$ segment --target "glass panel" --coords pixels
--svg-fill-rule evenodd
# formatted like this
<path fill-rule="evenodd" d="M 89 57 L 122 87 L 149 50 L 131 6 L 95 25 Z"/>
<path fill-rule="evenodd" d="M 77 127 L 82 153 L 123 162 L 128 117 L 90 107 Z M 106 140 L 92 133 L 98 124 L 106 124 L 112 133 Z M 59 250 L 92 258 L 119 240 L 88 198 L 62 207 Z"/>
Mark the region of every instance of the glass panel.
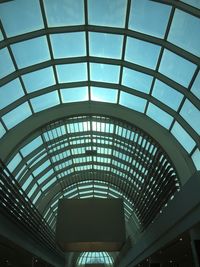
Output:
<path fill-rule="evenodd" d="M 50 36 L 51 40 L 52 47 L 53 51 L 54 58 L 76 57 L 81 56 L 86 56 L 86 46 L 85 33 L 83 32 L 76 32 L 74 33 L 68 33 L 58 34 L 54 34 Z"/>
<path fill-rule="evenodd" d="M 103 102 L 116 103 L 117 101 L 118 90 L 108 88 L 96 87 L 91 87 L 91 100 L 96 101 Z"/>
<path fill-rule="evenodd" d="M 46 169 L 47 167 L 51 165 L 50 161 L 48 160 L 42 164 L 36 169 L 33 171 L 33 175 L 36 176 Z"/>
<path fill-rule="evenodd" d="M 25 41 L 11 45 L 11 48 L 15 57 L 17 64 L 19 68 L 22 68 L 46 61 L 50 59 L 50 56 L 46 37 L 39 37 L 37 38 L 36 38 Z"/>
<path fill-rule="evenodd" d="M 155 69 L 158 59 L 160 51 L 160 46 L 156 45 L 133 38 L 128 37 L 127 39 L 126 48 L 125 59 L 136 64 L 141 65 L 148 68 Z"/>
<path fill-rule="evenodd" d="M 102 33 L 91 33 L 93 32 L 89 33 L 89 42 L 90 52 L 90 56 L 102 57 L 109 58 L 114 58 L 118 59 L 121 58 L 123 41 L 123 36 L 121 35 L 110 34 Z"/>
<path fill-rule="evenodd" d="M 16 108 L 9 112 L 5 115 L 2 118 L 7 128 L 10 129 L 12 128 L 27 118 L 32 115 L 32 113 L 28 103 L 26 102 L 20 105 Z"/>
<path fill-rule="evenodd" d="M 127 93 L 123 92 L 120 93 L 120 97 L 119 104 L 121 105 L 129 108 L 140 112 L 144 112 L 147 101 L 144 99 Z"/>
<path fill-rule="evenodd" d="M 32 188 L 28 194 L 29 199 L 33 194 L 37 188 L 38 187 L 35 183 Z"/>
<path fill-rule="evenodd" d="M 37 112 L 44 110 L 57 105 L 60 104 L 58 93 L 57 91 L 55 91 L 33 98 L 30 100 L 34 111 Z"/>
<path fill-rule="evenodd" d="M 1 29 L 0 32 L 0 41 L 2 41 L 4 39 Z"/>
<path fill-rule="evenodd" d="M 33 180 L 33 176 L 31 174 L 26 180 L 22 186 L 22 190 L 23 188 L 24 192 Z"/>
<path fill-rule="evenodd" d="M 129 87 L 134 89 L 145 93 L 149 93 L 151 86 L 153 78 L 152 76 L 133 70 L 127 68 L 123 68 L 122 85 Z"/>
<path fill-rule="evenodd" d="M 171 9 L 171 7 L 167 5 L 147 0 L 135 0 L 131 2 L 131 8 L 129 22 L 129 28 L 133 30 L 158 37 L 164 37 Z"/>
<path fill-rule="evenodd" d="M 22 78 L 26 88 L 26 90 L 28 93 L 36 91 L 47 87 L 55 84 L 55 80 L 52 66 L 48 68 L 46 68 L 36 71 L 23 75 Z"/>
<path fill-rule="evenodd" d="M 171 131 L 172 133 L 181 145 L 185 148 L 188 153 L 190 153 L 194 147 L 195 146 L 195 142 L 191 137 L 181 126 L 178 122 L 175 122 L 174 126 L 173 126 Z"/>
<path fill-rule="evenodd" d="M 35 204 L 41 195 L 42 194 L 40 190 L 39 192 L 36 196 L 33 201 L 33 204 Z"/>
<path fill-rule="evenodd" d="M 199 99 L 200 99 L 200 72 L 199 72 L 195 80 L 191 89 L 192 93 Z"/>
<path fill-rule="evenodd" d="M 47 183 L 42 187 L 42 191 L 44 191 L 49 187 L 55 182 L 58 180 L 54 177 L 52 180 Z"/>
<path fill-rule="evenodd" d="M 173 117 L 171 116 L 167 113 L 153 104 L 151 103 L 150 102 L 147 110 L 147 115 L 154 120 L 164 127 L 168 129 L 169 129 L 173 120 Z"/>
<path fill-rule="evenodd" d="M 45 174 L 38 180 L 39 185 L 42 183 L 54 173 L 54 172 L 52 169 L 50 170 Z"/>
<path fill-rule="evenodd" d="M 59 82 L 63 83 L 68 82 L 85 81 L 87 80 L 87 64 L 85 63 L 77 63 L 79 64 L 74 64 L 58 65 L 57 64 L 56 69 L 58 76 L 58 78 Z"/>
<path fill-rule="evenodd" d="M 197 148 L 193 154 L 192 157 L 192 159 L 195 165 L 197 170 L 200 170 L 200 150 Z"/>
<path fill-rule="evenodd" d="M 58 0 L 54 1 L 50 0 L 44 0 L 45 11 L 46 13 L 48 24 L 51 27 L 63 26 L 76 25 L 84 24 L 85 23 L 84 12 L 84 0 L 75 0 L 77 1 L 71 0 Z"/>
<path fill-rule="evenodd" d="M 24 157 L 31 153 L 31 152 L 37 148 L 41 145 L 43 144 L 42 138 L 40 136 L 36 138 L 28 144 L 23 147 L 20 151 Z"/>
<path fill-rule="evenodd" d="M 43 28 L 43 21 L 40 9 L 40 5 L 38 0 L 34 1 L 20 0 L 16 1 L 9 1 L 6 3 L 1 3 L 0 14 L 0 19 L 2 20 L 3 26 L 6 32 L 7 37 L 9 37 L 37 30 Z"/>
<path fill-rule="evenodd" d="M 180 112 L 180 114 L 194 130 L 199 134 L 200 134 L 200 110 L 197 109 L 190 101 L 186 99 Z"/>
<path fill-rule="evenodd" d="M 6 132 L 6 131 L 1 122 L 0 123 L 0 138 L 2 138 Z"/>
<path fill-rule="evenodd" d="M 11 73 L 15 71 L 15 68 L 12 61 L 9 53 L 7 48 L 5 48 L 0 50 L 0 62 L 4 62 L 4 64 L 0 64 L 0 78 L 2 78 Z"/>
<path fill-rule="evenodd" d="M 75 102 L 84 101 L 88 101 L 89 97 L 88 96 L 88 88 L 86 87 L 79 87 L 77 88 L 65 89 L 61 89 L 61 94 L 62 102 L 65 103 Z"/>
<path fill-rule="evenodd" d="M 126 11 L 127 4 L 127 0 L 100 0 L 102 1 L 96 0 L 88 0 L 88 16 L 89 24 L 96 25 L 108 26 L 119 27 L 124 27 L 125 25 Z"/>
<path fill-rule="evenodd" d="M 200 40 L 199 35 L 200 37 L 200 19 L 191 15 L 180 10 L 176 9 L 173 19 L 172 23 L 168 37 L 168 40 L 178 46 L 198 56 L 200 56 Z M 180 30 L 183 29 L 185 30 Z"/>
<path fill-rule="evenodd" d="M 119 81 L 119 79 L 120 67 L 115 65 L 104 64 L 90 63 L 90 70 L 91 80 L 96 81 L 114 83 L 118 83 Z"/>
<path fill-rule="evenodd" d="M 170 87 L 164 83 L 158 80 L 156 80 L 153 90 L 152 95 L 159 100 L 171 108 L 177 111 L 181 102 L 183 98 L 183 95 L 176 90 Z"/>
<path fill-rule="evenodd" d="M 159 69 L 160 72 L 175 81 L 186 87 L 188 86 L 196 68 L 196 65 L 175 54 L 170 51 L 165 49 L 162 58 L 161 63 Z"/>
<path fill-rule="evenodd" d="M 19 79 L 16 79 L 4 85 L 5 86 L 0 87 L 0 109 L 4 108 L 5 107 L 10 104 L 24 95 L 24 93 Z"/>
<path fill-rule="evenodd" d="M 198 0 L 180 0 L 183 2 L 195 7 L 200 9 L 200 1 Z"/>
<path fill-rule="evenodd" d="M 18 152 L 14 157 L 9 163 L 7 166 L 7 167 L 11 173 L 12 172 L 14 171 L 14 170 L 19 164 L 22 160 L 22 158 Z"/>

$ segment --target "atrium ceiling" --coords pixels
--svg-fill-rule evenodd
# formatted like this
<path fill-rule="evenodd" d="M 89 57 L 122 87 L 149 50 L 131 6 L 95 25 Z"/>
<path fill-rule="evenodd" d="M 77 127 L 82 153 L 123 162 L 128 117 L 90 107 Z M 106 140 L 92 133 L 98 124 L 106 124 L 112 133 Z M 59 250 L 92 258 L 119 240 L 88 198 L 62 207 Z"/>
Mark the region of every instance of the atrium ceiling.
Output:
<path fill-rule="evenodd" d="M 200 170 L 200 39 L 200 2 L 196 0 L 78 0 L 16 0 L 0 2 L 0 156 L 27 195 L 54 231 L 55 227 L 58 201 L 61 197 L 75 198 L 97 197 L 101 198 L 120 197 L 124 198 L 125 217 L 139 231 L 145 229 L 186 181 L 196 170 Z"/>

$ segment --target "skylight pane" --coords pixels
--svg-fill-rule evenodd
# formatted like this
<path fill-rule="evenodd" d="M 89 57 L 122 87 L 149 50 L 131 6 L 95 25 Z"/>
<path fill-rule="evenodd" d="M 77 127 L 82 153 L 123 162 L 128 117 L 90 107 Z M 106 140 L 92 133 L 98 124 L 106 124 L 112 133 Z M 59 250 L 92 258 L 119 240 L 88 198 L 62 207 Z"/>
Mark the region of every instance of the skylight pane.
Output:
<path fill-rule="evenodd" d="M 131 62 L 148 68 L 155 69 L 158 59 L 160 51 L 160 46 L 133 38 L 129 37 L 127 38 L 126 49 L 125 58 L 126 60 Z"/>
<path fill-rule="evenodd" d="M 15 68 L 12 61 L 9 53 L 7 48 L 5 48 L 0 50 L 0 62 L 2 62 L 3 62 L 3 64 L 1 63 L 0 66 L 0 78 L 2 78 L 15 71 Z"/>
<path fill-rule="evenodd" d="M 84 0 L 75 0 L 77 1 L 71 0 L 58 0 L 54 1 L 50 0 L 44 0 L 45 11 L 46 13 L 48 24 L 51 27 L 65 26 L 76 25 L 80 25 L 85 23 L 84 12 Z"/>
<path fill-rule="evenodd" d="M 89 24 L 95 25 L 108 26 L 117 27 L 121 27 L 121 28 L 125 26 L 126 11 L 127 5 L 127 0 L 100 0 L 102 1 L 96 0 L 88 0 L 88 16 Z"/>
<path fill-rule="evenodd" d="M 169 18 L 171 9 L 171 7 L 167 5 L 147 0 L 133 0 L 135 1 L 131 1 L 131 6 L 129 22 L 129 28 L 133 30 L 158 37 L 164 37 Z"/>
<path fill-rule="evenodd" d="M 183 2 L 195 7 L 200 9 L 200 1 L 198 0 L 180 0 Z"/>
<path fill-rule="evenodd" d="M 192 157 L 192 159 L 195 165 L 197 170 L 200 170 L 200 150 L 197 148 L 193 154 Z"/>
<path fill-rule="evenodd" d="M 194 130 L 199 134 L 200 134 L 200 110 L 199 110 L 187 99 L 186 99 L 180 112 L 180 114 Z"/>
<path fill-rule="evenodd" d="M 23 75 L 22 78 L 26 88 L 26 90 L 28 93 L 32 92 L 51 86 L 55 84 L 55 79 L 53 69 L 52 67 L 48 67 L 50 68 L 46 68 L 36 71 Z"/>
<path fill-rule="evenodd" d="M 33 175 L 36 176 L 43 171 L 49 166 L 51 165 L 50 161 L 48 160 L 42 164 L 36 169 L 33 171 Z"/>
<path fill-rule="evenodd" d="M 145 93 L 149 93 L 151 86 L 153 78 L 152 76 L 133 70 L 127 68 L 123 68 L 122 85 L 126 86 L 131 88 Z"/>
<path fill-rule="evenodd" d="M 85 33 L 83 32 L 74 32 L 72 33 L 66 33 L 58 34 L 54 34 L 50 36 L 51 40 L 52 47 L 53 51 L 54 58 L 62 58 L 73 57 L 86 56 L 86 44 Z"/>
<path fill-rule="evenodd" d="M 100 33 L 90 32 L 89 35 L 89 42 L 90 52 L 90 56 L 102 57 L 109 58 L 114 58 L 118 59 L 121 58 L 123 41 L 123 36 L 121 35 L 110 34 L 104 33 Z"/>
<path fill-rule="evenodd" d="M 36 138 L 22 148 L 20 151 L 24 157 L 31 153 L 31 152 L 37 148 L 41 145 L 43 144 L 42 138 L 40 136 Z"/>
<path fill-rule="evenodd" d="M 168 129 L 169 129 L 173 120 L 173 117 L 171 116 L 167 113 L 153 104 L 151 103 L 150 102 L 147 110 L 147 115 L 151 118 L 157 122 L 162 126 Z"/>
<path fill-rule="evenodd" d="M 3 36 L 1 29 L 0 31 L 0 41 L 2 41 L 4 39 Z"/>
<path fill-rule="evenodd" d="M 30 100 L 34 111 L 37 112 L 50 108 L 59 104 L 60 104 L 58 93 L 57 91 L 55 91 L 33 98 Z"/>
<path fill-rule="evenodd" d="M 28 195 L 29 199 L 31 197 L 37 188 L 38 187 L 37 184 L 34 184 L 34 185 L 29 192 Z"/>
<path fill-rule="evenodd" d="M 33 204 L 35 204 L 41 195 L 42 194 L 40 190 L 34 199 L 33 202 Z"/>
<path fill-rule="evenodd" d="M 182 127 L 178 122 L 175 122 L 174 126 L 173 126 L 171 131 L 172 133 L 181 145 L 185 148 L 188 153 L 190 153 L 194 147 L 195 146 L 195 142 L 191 137 Z"/>
<path fill-rule="evenodd" d="M 42 36 L 44 37 L 40 37 L 28 40 L 11 45 L 11 48 L 15 57 L 17 64 L 19 68 L 22 68 L 36 64 L 46 61 L 50 59 L 50 56 L 46 37 Z"/>
<path fill-rule="evenodd" d="M 42 183 L 54 173 L 52 169 L 50 170 L 43 175 L 38 181 L 39 185 Z"/>
<path fill-rule="evenodd" d="M 144 112 L 147 101 L 145 99 L 129 94 L 125 92 L 121 92 L 120 97 L 119 104 L 126 107 L 143 113 Z"/>
<path fill-rule="evenodd" d="M 77 102 L 84 101 L 88 101 L 89 97 L 88 96 L 88 88 L 86 87 L 78 87 L 80 88 L 75 88 L 63 89 L 59 90 L 61 91 L 61 96 L 63 104 L 64 103 Z"/>
<path fill-rule="evenodd" d="M 191 89 L 191 91 L 199 100 L 200 98 L 200 72 L 199 72 L 195 80 Z"/>
<path fill-rule="evenodd" d="M 6 32 L 7 37 L 10 37 L 29 32 L 37 30 L 43 28 L 43 21 L 41 13 L 39 1 L 37 1 L 17 0 L 19 1 L 9 1 L 6 3 L 1 3 L 0 14 L 0 18 L 3 24 L 3 26 Z"/>
<path fill-rule="evenodd" d="M 165 49 L 162 58 L 161 63 L 159 69 L 160 72 L 168 77 L 173 80 L 182 85 L 186 87 L 188 86 L 191 80 L 193 75 L 196 68 L 196 65 L 175 54 L 170 51 Z"/>
<path fill-rule="evenodd" d="M 107 88 L 95 87 L 91 87 L 91 100 L 95 101 L 104 102 L 112 103 L 116 103 L 117 101 L 118 90 L 114 89 Z"/>
<path fill-rule="evenodd" d="M 119 79 L 120 67 L 115 65 L 104 64 L 90 63 L 90 72 L 91 80 L 95 81 L 113 83 L 118 83 L 119 81 Z"/>
<path fill-rule="evenodd" d="M 34 176 L 30 175 L 23 184 L 22 187 L 23 190 L 25 191 L 30 184 L 33 180 L 33 177 Z"/>
<path fill-rule="evenodd" d="M 6 132 L 6 131 L 1 122 L 0 123 L 0 138 L 2 138 Z"/>
<path fill-rule="evenodd" d="M 12 128 L 27 118 L 32 115 L 32 113 L 28 103 L 26 102 L 9 112 L 5 115 L 2 118 L 7 128 L 10 129 Z"/>
<path fill-rule="evenodd" d="M 189 14 L 178 9 L 176 9 L 173 19 L 172 23 L 168 37 L 168 40 L 178 46 L 196 55 L 196 56 L 200 56 L 200 37 L 199 39 L 200 33 L 200 19 Z M 180 29 L 184 29 L 185 30 L 180 30 Z"/>
<path fill-rule="evenodd" d="M 0 109 L 2 109 L 8 105 L 15 101 L 24 95 L 24 93 L 20 82 L 19 79 L 16 79 L 4 85 L 5 86 L 0 87 Z"/>
<path fill-rule="evenodd" d="M 57 179 L 55 177 L 47 183 L 42 187 L 42 191 L 44 191 L 48 188 L 55 182 L 56 182 Z"/>
<path fill-rule="evenodd" d="M 12 159 L 7 166 L 7 167 L 11 173 L 12 172 L 15 170 L 15 169 L 19 164 L 22 160 L 22 158 L 18 152 Z"/>
<path fill-rule="evenodd" d="M 171 108 L 177 111 L 181 102 L 183 98 L 183 95 L 176 90 L 170 87 L 164 83 L 158 80 L 155 81 L 157 82 L 155 82 L 152 95 L 159 100 Z"/>
<path fill-rule="evenodd" d="M 58 78 L 59 82 L 64 83 L 80 81 L 86 81 L 87 79 L 87 64 L 85 63 L 78 63 L 76 64 L 57 65 L 56 67 L 56 69 L 58 76 Z"/>

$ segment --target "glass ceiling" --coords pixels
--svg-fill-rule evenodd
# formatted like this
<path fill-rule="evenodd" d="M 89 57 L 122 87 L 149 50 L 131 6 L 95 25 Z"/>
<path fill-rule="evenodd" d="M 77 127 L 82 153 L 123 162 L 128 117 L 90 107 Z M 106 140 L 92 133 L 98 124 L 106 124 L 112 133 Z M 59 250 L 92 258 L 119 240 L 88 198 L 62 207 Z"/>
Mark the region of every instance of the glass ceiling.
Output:
<path fill-rule="evenodd" d="M 76 265 L 78 267 L 78 266 L 82 267 L 90 265 L 96 265 L 101 264 L 106 267 L 112 267 L 113 265 L 113 259 L 111 255 L 109 253 L 105 252 L 84 252 L 83 254 L 82 252 L 78 258 Z"/>
<path fill-rule="evenodd" d="M 196 0 L 94 0 L 15 0 L 0 2 L 0 138 L 4 139 L 10 131 L 32 116 L 40 116 L 41 113 L 60 105 L 68 107 L 68 104 L 77 102 L 94 103 L 102 102 L 109 103 L 110 107 L 121 107 L 141 113 L 157 123 L 177 139 L 188 155 L 193 161 L 196 169 L 200 170 L 200 58 L 200 2 Z M 59 154 L 57 150 L 62 150 L 58 135 L 52 143 L 51 135 L 55 135 L 55 131 L 62 131 L 62 124 L 59 129 L 43 132 L 34 140 L 15 154 L 8 165 L 9 169 L 17 175 L 16 180 L 23 172 L 27 173 L 20 182 L 23 188 L 35 204 L 59 177 L 55 177 L 51 180 L 47 177 L 52 177 L 51 168 L 56 162 L 61 161 L 61 165 L 56 172 L 63 166 L 62 157 L 69 156 L 66 151 Z M 80 125 L 74 121 L 69 129 L 78 135 L 73 141 L 78 148 L 70 148 L 72 155 L 82 155 L 81 142 L 92 136 L 84 137 L 80 134 Z M 98 186 L 107 187 L 106 183 L 101 185 L 95 180 L 92 193 L 89 179 L 87 190 L 89 195 L 93 196 L 99 194 L 103 197 L 107 194 L 115 194 L 113 190 L 109 192 Z M 101 128 L 96 139 L 103 140 L 102 154 L 108 154 L 109 134 L 104 138 L 104 132 Z M 87 157 L 75 156 L 70 160 L 79 162 L 79 168 L 87 169 L 88 163 Z M 84 198 L 85 190 L 79 180 L 76 193 Z M 110 161 L 109 157 L 102 157 L 102 166 L 106 168 Z M 132 204 L 127 197 L 127 208 L 126 215 L 128 219 Z M 55 148 L 58 153 L 50 158 L 47 153 Z M 73 194 L 73 185 L 68 184 L 69 190 L 66 194 Z M 124 155 L 118 154 L 119 162 L 124 160 Z M 44 144 L 51 144 L 52 148 L 47 149 Z M 98 162 L 98 156 L 95 162 L 91 161 L 92 166 Z M 37 183 L 33 183 L 35 177 L 38 177 Z M 23 166 L 24 158 L 28 159 Z M 49 183 L 43 183 L 48 178 Z M 120 195 L 119 188 L 116 194 Z M 52 218 L 51 225 L 55 223 Z M 112 189 L 116 190 L 114 184 Z M 43 171 L 49 168 L 48 172 Z"/>

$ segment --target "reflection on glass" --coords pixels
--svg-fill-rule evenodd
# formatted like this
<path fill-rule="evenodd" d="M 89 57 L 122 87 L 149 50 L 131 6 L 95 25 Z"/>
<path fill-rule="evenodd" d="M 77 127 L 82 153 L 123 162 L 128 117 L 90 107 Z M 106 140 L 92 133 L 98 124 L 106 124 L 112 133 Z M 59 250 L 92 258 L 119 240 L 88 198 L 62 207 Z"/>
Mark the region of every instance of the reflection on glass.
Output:
<path fill-rule="evenodd" d="M 78 102 L 83 101 L 87 101 L 89 97 L 88 96 L 88 88 L 86 87 L 79 87 L 77 88 L 73 88 L 63 89 L 59 90 L 61 91 L 61 95 L 62 101 L 63 103 Z"/>
<path fill-rule="evenodd" d="M 96 87 L 91 87 L 91 100 L 96 101 L 102 102 L 115 103 L 117 102 L 117 98 L 118 90 L 108 88 Z"/>

